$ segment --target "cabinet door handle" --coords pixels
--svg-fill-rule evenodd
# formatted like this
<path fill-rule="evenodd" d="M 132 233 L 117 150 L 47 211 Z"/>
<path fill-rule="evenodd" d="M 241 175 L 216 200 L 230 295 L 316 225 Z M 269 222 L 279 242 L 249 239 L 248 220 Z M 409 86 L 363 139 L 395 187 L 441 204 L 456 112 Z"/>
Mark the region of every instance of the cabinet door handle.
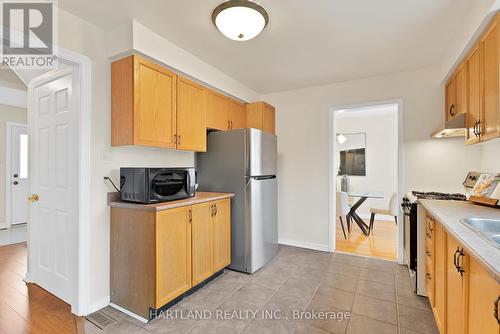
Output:
<path fill-rule="evenodd" d="M 214 215 L 217 215 L 218 212 L 218 208 L 216 204 L 214 204 L 214 210 L 215 208 Z"/>
<path fill-rule="evenodd" d="M 177 142 L 178 140 L 177 144 L 180 145 L 181 143 L 181 135 L 178 135 L 177 138 Z"/>
<path fill-rule="evenodd" d="M 192 223 L 192 211 L 193 210 L 189 209 L 189 223 Z"/>
<path fill-rule="evenodd" d="M 500 295 L 499 295 L 494 303 L 494 316 L 500 326 L 500 320 L 498 314 L 498 307 L 500 300 Z"/>
<path fill-rule="evenodd" d="M 231 119 L 230 124 L 231 129 L 233 129 L 233 122 Z"/>
<path fill-rule="evenodd" d="M 480 136 L 482 132 L 481 130 L 481 126 L 482 122 L 480 119 L 477 123 L 477 136 Z"/>
<path fill-rule="evenodd" d="M 476 121 L 473 128 L 473 134 L 477 137 L 478 136 L 477 131 L 477 121 Z"/>
<path fill-rule="evenodd" d="M 465 255 L 462 248 L 461 250 L 458 246 L 456 252 L 455 250 L 454 259 L 454 263 L 458 273 L 463 277 L 463 274 L 465 271 L 464 267 L 460 265 L 460 257 L 464 256 Z"/>
<path fill-rule="evenodd" d="M 455 108 L 455 106 L 453 103 L 450 107 L 449 112 L 450 116 L 454 116 L 455 114 L 455 110 L 454 112 Z"/>

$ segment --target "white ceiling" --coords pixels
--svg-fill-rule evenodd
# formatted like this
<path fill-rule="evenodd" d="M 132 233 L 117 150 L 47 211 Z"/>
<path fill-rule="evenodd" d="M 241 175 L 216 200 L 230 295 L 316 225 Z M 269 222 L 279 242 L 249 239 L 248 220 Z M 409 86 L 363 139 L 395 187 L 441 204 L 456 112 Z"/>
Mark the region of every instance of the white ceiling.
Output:
<path fill-rule="evenodd" d="M 60 7 L 101 27 L 110 28 L 132 18 L 176 44 L 260 93 L 267 93 L 330 83 L 383 74 L 420 68 L 441 63 L 455 31 L 475 0 L 258 0 L 266 8 L 270 16 L 269 24 L 262 34 L 253 40 L 246 42 L 236 42 L 223 37 L 211 23 L 211 11 L 222 1 L 218 0 L 104 0 L 59 0 Z"/>

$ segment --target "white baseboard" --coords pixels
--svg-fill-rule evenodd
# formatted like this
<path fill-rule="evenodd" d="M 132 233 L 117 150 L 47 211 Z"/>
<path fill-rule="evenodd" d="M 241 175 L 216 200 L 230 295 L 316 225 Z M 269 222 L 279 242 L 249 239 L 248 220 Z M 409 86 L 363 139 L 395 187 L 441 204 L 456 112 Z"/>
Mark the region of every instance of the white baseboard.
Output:
<path fill-rule="evenodd" d="M 109 303 L 109 307 L 110 306 L 118 310 L 119 311 L 128 315 L 135 319 L 144 323 L 148 323 L 149 321 L 146 319 L 128 310 L 113 303 Z"/>
<path fill-rule="evenodd" d="M 110 305 L 110 296 L 107 296 L 93 303 L 89 306 L 88 312 L 86 312 L 87 315 L 95 312 L 105 307 Z"/>
<path fill-rule="evenodd" d="M 278 243 L 280 244 L 297 247 L 320 251 L 329 252 L 329 245 L 314 243 L 299 241 L 295 240 L 281 239 L 282 238 L 278 239 Z"/>

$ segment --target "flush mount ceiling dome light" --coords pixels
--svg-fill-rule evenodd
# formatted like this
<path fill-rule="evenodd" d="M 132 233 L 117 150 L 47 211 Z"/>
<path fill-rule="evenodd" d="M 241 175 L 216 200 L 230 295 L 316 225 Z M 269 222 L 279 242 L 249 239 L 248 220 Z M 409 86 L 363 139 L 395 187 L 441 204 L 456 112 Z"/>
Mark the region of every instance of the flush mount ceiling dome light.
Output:
<path fill-rule="evenodd" d="M 247 0 L 229 0 L 218 5 L 214 10 L 212 14 L 212 21 L 219 31 L 227 37 L 233 40 L 240 41 L 247 41 L 257 36 L 265 28 L 269 21 L 269 16 L 265 9 L 257 3 Z"/>

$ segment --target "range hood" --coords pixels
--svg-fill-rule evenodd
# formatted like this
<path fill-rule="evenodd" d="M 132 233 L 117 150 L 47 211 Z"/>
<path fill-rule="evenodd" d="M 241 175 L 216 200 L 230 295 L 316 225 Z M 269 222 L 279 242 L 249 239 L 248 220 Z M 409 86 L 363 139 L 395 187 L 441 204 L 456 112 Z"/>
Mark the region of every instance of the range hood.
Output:
<path fill-rule="evenodd" d="M 432 134 L 432 138 L 439 138 L 462 137 L 466 136 L 466 113 L 461 113 L 452 118 L 445 122 L 444 127 L 437 130 Z"/>

